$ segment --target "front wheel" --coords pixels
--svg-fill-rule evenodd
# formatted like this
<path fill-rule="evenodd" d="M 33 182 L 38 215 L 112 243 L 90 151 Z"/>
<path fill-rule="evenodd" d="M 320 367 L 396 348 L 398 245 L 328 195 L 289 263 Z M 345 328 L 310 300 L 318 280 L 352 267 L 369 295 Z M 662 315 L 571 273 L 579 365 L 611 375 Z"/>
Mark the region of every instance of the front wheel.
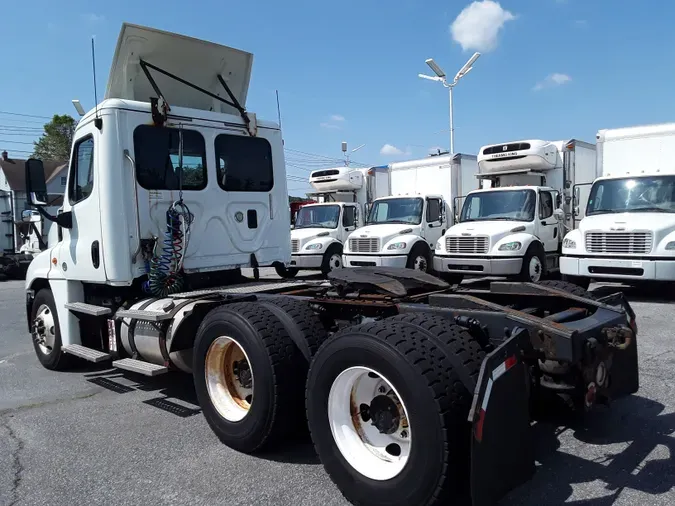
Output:
<path fill-rule="evenodd" d="M 282 264 L 275 264 L 274 267 L 276 272 L 279 277 L 286 279 L 294 278 L 298 273 L 300 269 L 287 267 Z"/>
<path fill-rule="evenodd" d="M 429 272 L 431 263 L 429 251 L 422 244 L 418 244 L 413 247 L 407 259 L 406 267 L 410 269 L 418 270 L 422 272 Z"/>
<path fill-rule="evenodd" d="M 42 365 L 49 370 L 67 370 L 72 366 L 73 357 L 64 353 L 63 350 L 59 324 L 59 320 L 53 295 L 50 289 L 44 288 L 39 290 L 33 302 L 31 313 L 32 335 L 35 352 Z"/>
<path fill-rule="evenodd" d="M 545 271 L 545 262 L 543 254 L 533 248 L 530 248 L 523 259 L 523 263 L 519 277 L 521 281 L 537 283 L 543 279 Z"/>
<path fill-rule="evenodd" d="M 323 257 L 321 268 L 322 273 L 325 277 L 331 272 L 337 269 L 343 268 L 342 253 L 342 246 L 337 244 L 333 244 L 328 248 Z"/>

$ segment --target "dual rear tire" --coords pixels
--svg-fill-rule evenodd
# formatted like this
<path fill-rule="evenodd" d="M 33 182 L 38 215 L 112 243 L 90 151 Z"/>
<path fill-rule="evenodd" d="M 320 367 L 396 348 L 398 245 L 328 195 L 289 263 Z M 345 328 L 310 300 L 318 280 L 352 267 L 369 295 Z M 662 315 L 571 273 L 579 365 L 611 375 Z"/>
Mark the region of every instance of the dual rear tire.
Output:
<path fill-rule="evenodd" d="M 250 303 L 237 303 L 216 308 L 206 316 L 196 335 L 193 372 L 197 395 L 209 425 L 226 445 L 243 452 L 252 453 L 289 438 L 309 425 L 312 440 L 327 473 L 350 502 L 376 505 L 439 504 L 451 502 L 468 494 L 470 425 L 467 419 L 475 384 L 485 354 L 467 332 L 442 317 L 424 314 L 402 315 L 341 330 L 329 338 L 321 320 L 304 301 L 272 298 Z"/>

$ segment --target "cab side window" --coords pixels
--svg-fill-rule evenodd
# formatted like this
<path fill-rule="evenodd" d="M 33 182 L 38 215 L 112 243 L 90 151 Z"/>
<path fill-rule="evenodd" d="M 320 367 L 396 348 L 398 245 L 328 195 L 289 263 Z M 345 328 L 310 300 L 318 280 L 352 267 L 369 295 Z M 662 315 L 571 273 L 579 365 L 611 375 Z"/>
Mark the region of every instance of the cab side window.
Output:
<path fill-rule="evenodd" d="M 85 137 L 77 142 L 74 148 L 71 162 L 68 193 L 69 203 L 73 205 L 86 199 L 93 192 L 94 176 L 94 142 L 92 137 Z"/>
<path fill-rule="evenodd" d="M 427 208 L 427 222 L 431 223 L 434 222 L 440 221 L 441 208 L 440 199 L 428 199 Z"/>
<path fill-rule="evenodd" d="M 343 210 L 343 227 L 350 227 L 355 226 L 356 218 L 356 208 L 351 206 L 345 206 Z"/>
<path fill-rule="evenodd" d="M 540 204 L 539 215 L 540 219 L 544 219 L 548 218 L 553 215 L 553 200 L 552 196 L 550 192 L 540 192 Z"/>

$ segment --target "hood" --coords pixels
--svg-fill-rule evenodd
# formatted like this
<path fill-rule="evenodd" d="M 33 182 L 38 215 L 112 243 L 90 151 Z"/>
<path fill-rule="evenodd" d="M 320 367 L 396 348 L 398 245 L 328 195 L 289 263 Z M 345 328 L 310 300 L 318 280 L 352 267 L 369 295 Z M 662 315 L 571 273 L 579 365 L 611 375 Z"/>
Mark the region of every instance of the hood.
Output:
<path fill-rule="evenodd" d="M 402 231 L 412 229 L 414 231 L 419 229 L 419 225 L 397 224 L 375 224 L 362 227 L 354 231 L 350 236 L 350 238 L 359 238 L 370 237 L 387 238 L 399 235 Z"/>
<path fill-rule="evenodd" d="M 319 227 L 315 228 L 305 228 L 295 229 L 291 230 L 291 239 L 298 239 L 302 241 L 308 240 L 316 237 L 318 234 L 327 233 L 326 237 L 330 235 L 335 232 L 335 229 L 320 228 Z"/>
<path fill-rule="evenodd" d="M 612 213 L 593 215 L 584 217 L 580 223 L 578 229 L 583 233 L 587 231 L 624 231 L 629 232 L 638 230 L 668 233 L 675 228 L 675 213 L 665 213 L 639 212 L 637 213 Z"/>
<path fill-rule="evenodd" d="M 533 226 L 532 222 L 514 221 L 503 221 L 479 221 L 459 223 L 450 228 L 446 235 L 453 236 L 484 236 L 486 235 L 498 241 L 502 237 L 511 233 L 514 228 L 526 227 L 518 232 L 530 232 Z"/>

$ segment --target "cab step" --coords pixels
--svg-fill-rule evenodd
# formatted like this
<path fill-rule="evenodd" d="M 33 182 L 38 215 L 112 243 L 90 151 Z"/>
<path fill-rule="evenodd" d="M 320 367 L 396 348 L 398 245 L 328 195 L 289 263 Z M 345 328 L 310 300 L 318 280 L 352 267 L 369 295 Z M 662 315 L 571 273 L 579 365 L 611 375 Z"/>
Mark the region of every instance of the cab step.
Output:
<path fill-rule="evenodd" d="M 113 361 L 112 365 L 113 367 L 133 372 L 152 377 L 169 372 L 167 367 L 129 358 L 125 358 L 119 360 Z"/>
<path fill-rule="evenodd" d="M 65 353 L 70 354 L 88 361 L 95 363 L 99 363 L 111 359 L 113 355 L 77 344 L 73 344 L 62 347 L 62 349 Z"/>
<path fill-rule="evenodd" d="M 73 313 L 79 313 L 98 317 L 102 316 L 106 316 L 111 314 L 111 309 L 107 307 L 94 305 L 81 302 L 72 302 L 65 304 L 65 308 L 69 310 Z"/>

